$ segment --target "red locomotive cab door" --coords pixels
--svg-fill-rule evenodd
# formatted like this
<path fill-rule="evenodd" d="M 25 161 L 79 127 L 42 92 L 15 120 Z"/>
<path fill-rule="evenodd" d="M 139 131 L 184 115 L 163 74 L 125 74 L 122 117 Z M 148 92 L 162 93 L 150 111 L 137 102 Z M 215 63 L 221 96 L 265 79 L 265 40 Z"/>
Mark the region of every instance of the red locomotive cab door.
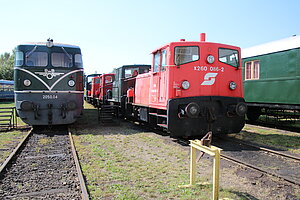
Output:
<path fill-rule="evenodd" d="M 167 83 L 167 77 L 168 79 L 166 65 L 167 65 L 166 61 L 167 55 L 167 50 L 162 50 L 161 57 L 160 73 L 159 86 L 159 94 L 158 99 L 159 103 L 165 103 L 167 99 L 167 88 L 168 90 Z"/>
<path fill-rule="evenodd" d="M 166 100 L 167 89 L 166 85 L 167 81 L 166 64 L 166 50 L 162 50 L 164 51 L 159 51 L 154 54 L 153 73 L 153 78 L 151 94 L 151 102 L 157 104 L 163 104 Z"/>

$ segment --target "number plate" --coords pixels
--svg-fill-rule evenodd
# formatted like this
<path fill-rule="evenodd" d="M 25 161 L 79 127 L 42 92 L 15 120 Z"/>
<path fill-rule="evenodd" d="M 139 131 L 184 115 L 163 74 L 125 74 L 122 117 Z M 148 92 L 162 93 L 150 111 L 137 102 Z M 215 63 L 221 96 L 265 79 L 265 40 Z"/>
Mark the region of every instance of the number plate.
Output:
<path fill-rule="evenodd" d="M 56 95 L 42 95 L 42 99 L 56 99 L 59 97 Z"/>

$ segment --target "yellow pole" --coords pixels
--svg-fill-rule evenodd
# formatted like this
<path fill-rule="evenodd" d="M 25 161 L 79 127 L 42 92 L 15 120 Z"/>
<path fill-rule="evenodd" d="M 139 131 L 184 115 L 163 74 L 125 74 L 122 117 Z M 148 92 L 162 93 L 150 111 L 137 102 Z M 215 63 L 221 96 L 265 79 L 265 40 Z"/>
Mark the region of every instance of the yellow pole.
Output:
<path fill-rule="evenodd" d="M 191 146 L 190 159 L 190 185 L 195 185 L 196 181 L 196 177 L 195 179 L 196 175 L 196 148 L 195 148 Z"/>
<path fill-rule="evenodd" d="M 220 149 L 216 149 L 214 158 L 213 175 L 213 200 L 218 200 L 219 196 L 219 180 L 220 164 Z"/>

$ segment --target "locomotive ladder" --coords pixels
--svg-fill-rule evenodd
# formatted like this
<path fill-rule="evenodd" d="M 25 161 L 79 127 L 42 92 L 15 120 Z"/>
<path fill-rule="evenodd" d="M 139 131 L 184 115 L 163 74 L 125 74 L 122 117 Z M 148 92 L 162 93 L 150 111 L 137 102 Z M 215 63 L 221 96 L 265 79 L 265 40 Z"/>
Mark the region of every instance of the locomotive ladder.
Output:
<path fill-rule="evenodd" d="M 119 124 L 119 107 L 116 105 L 101 105 L 100 108 L 98 106 L 98 121 L 103 124 L 108 124 L 115 123 Z"/>
<path fill-rule="evenodd" d="M 15 116 L 15 107 L 0 107 L 0 130 L 10 130 L 11 128 L 15 128 L 17 125 L 17 120 Z"/>

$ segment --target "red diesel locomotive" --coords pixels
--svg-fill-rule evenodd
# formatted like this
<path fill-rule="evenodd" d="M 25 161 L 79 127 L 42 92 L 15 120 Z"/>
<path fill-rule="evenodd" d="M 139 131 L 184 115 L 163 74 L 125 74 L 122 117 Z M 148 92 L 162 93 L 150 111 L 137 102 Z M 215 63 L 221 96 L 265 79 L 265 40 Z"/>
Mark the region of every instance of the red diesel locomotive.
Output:
<path fill-rule="evenodd" d="M 95 106 L 101 106 L 101 105 L 106 103 L 107 99 L 110 99 L 112 95 L 112 88 L 115 75 L 116 74 L 111 73 L 109 74 L 104 74 L 97 76 L 93 77 L 91 83 L 90 97 L 89 102 Z"/>
<path fill-rule="evenodd" d="M 153 56 L 153 64 L 150 72 L 139 75 L 135 77 L 135 87 L 128 88 L 126 106 L 126 115 L 148 123 L 154 126 L 161 127 L 168 130 L 173 137 L 193 137 L 203 135 L 212 130 L 213 134 L 228 133 L 235 133 L 240 132 L 245 123 L 244 118 L 247 108 L 243 98 L 242 73 L 242 68 L 239 47 L 205 41 L 205 34 L 201 34 L 200 41 L 196 42 L 190 42 L 182 39 L 178 42 L 172 42 L 161 47 L 152 52 Z"/>

